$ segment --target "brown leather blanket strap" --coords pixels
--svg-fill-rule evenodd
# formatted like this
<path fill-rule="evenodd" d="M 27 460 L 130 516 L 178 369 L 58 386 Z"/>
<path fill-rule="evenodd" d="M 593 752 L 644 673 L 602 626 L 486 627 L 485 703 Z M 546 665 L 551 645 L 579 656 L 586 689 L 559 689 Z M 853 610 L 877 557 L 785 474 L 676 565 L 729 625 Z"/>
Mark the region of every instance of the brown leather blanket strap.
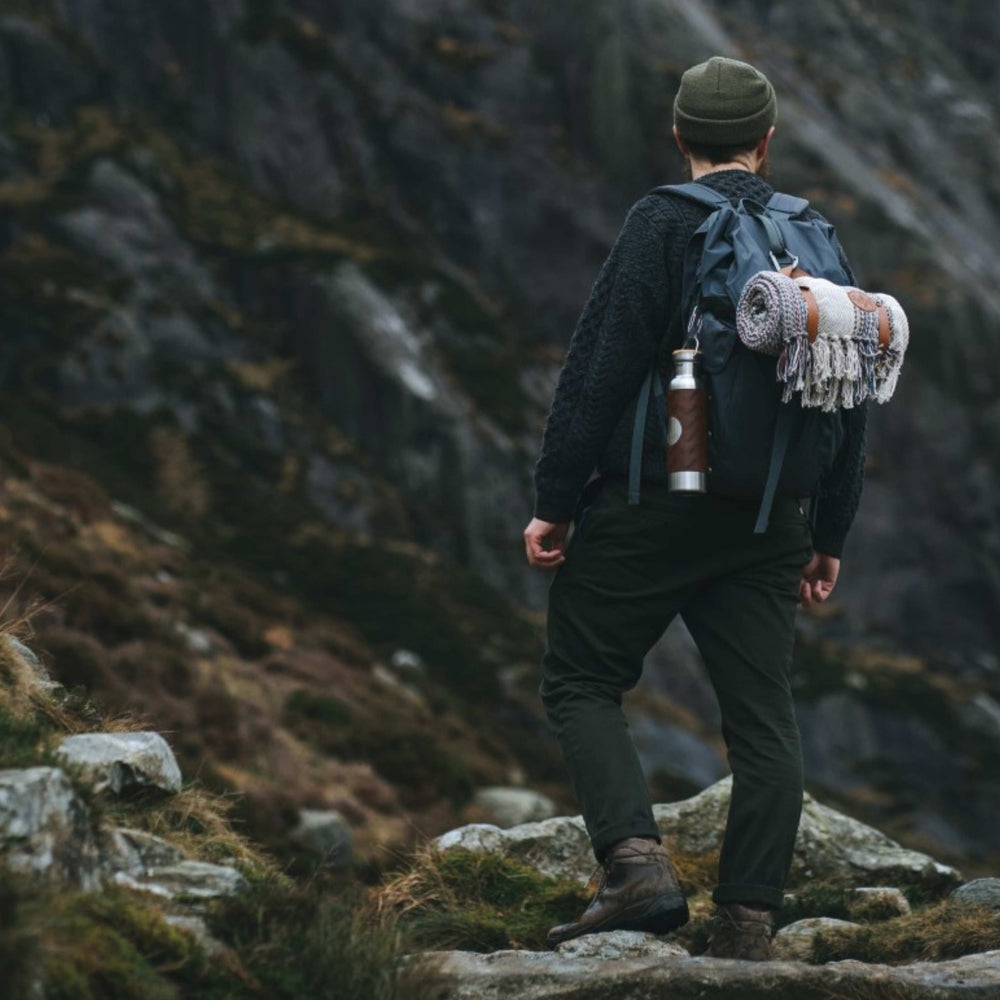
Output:
<path fill-rule="evenodd" d="M 880 351 L 884 354 L 888 350 L 891 334 L 888 309 L 879 305 L 872 297 L 858 290 L 848 293 L 849 298 L 857 307 L 869 312 L 878 311 L 879 331 L 878 335 Z M 819 319 L 819 310 L 814 294 L 807 286 L 799 286 L 802 295 L 807 307 L 807 331 L 809 342 L 813 344 L 818 333 Z M 797 267 L 788 266 L 780 269 L 780 273 L 794 279 L 809 277 L 808 273 Z"/>
<path fill-rule="evenodd" d="M 887 308 L 879 305 L 877 310 L 879 318 L 879 343 L 880 349 L 883 354 L 887 351 L 890 343 L 891 333 L 889 313 Z"/>

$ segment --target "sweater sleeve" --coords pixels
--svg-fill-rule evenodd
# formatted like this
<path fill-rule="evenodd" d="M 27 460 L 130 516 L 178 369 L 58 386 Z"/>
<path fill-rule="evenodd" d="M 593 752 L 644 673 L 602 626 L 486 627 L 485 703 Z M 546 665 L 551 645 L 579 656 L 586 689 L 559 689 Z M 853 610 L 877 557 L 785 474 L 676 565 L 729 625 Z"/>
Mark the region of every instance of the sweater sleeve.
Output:
<path fill-rule="evenodd" d="M 845 412 L 845 440 L 830 471 L 820 485 L 816 520 L 813 536 L 814 549 L 818 552 L 840 558 L 845 540 L 859 505 L 863 485 L 866 441 L 867 402 Z"/>
<path fill-rule="evenodd" d="M 578 498 L 621 414 L 637 393 L 645 374 L 654 362 L 657 342 L 665 326 L 666 274 L 662 232 L 637 202 L 630 210 L 608 256 L 600 270 L 571 337 L 544 429 L 541 450 L 534 471 L 535 498 L 534 516 L 550 522 L 570 521 Z"/>
<path fill-rule="evenodd" d="M 845 439 L 832 468 L 820 485 L 817 500 L 816 518 L 813 533 L 813 543 L 816 551 L 839 558 L 859 505 L 863 484 L 866 446 L 867 402 L 845 412 Z M 838 240 L 834 236 L 834 242 L 849 284 L 857 286 L 857 279 Z"/>

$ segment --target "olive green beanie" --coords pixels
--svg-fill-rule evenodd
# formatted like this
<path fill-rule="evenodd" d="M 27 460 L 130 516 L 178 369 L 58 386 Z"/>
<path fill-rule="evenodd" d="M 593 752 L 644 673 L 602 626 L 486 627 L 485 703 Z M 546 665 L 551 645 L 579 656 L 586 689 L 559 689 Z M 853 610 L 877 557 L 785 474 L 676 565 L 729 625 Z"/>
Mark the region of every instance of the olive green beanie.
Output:
<path fill-rule="evenodd" d="M 682 139 L 695 143 L 721 146 L 742 145 L 761 139 L 777 118 L 775 90 L 765 75 L 747 63 L 715 55 L 707 61 L 689 68 L 683 75 L 674 103 L 674 123 Z"/>

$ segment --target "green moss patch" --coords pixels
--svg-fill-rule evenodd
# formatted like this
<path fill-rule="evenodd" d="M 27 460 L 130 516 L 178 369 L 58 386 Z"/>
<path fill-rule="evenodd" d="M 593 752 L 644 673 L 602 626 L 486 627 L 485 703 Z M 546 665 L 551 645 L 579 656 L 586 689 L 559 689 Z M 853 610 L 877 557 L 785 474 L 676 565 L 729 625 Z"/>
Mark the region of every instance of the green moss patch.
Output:
<path fill-rule="evenodd" d="M 793 900 L 786 900 L 776 915 L 775 926 L 779 928 L 803 919 L 823 916 L 846 920 L 853 920 L 850 905 L 853 893 L 851 887 L 832 885 L 823 882 L 795 888 Z"/>
<path fill-rule="evenodd" d="M 419 1000 L 430 996 L 434 983 L 408 975 L 397 960 L 407 942 L 393 922 L 377 928 L 361 920 L 357 891 L 333 894 L 261 881 L 243 895 L 211 903 L 205 921 L 222 948 L 208 953 L 189 933 L 170 925 L 156 903 L 115 888 L 96 893 L 56 891 L 0 870 L 0 962 L 4 971 L 4 996 L 27 996 L 39 977 L 44 984 L 46 997 L 56 1000 L 235 1000 L 265 997 L 282 1000 L 335 995 L 340 1000 Z"/>
<path fill-rule="evenodd" d="M 22 720 L 15 719 L 0 707 L 0 769 L 11 768 L 22 768 L 54 763 L 54 758 L 48 745 L 48 741 L 55 728 L 41 720 L 33 718 Z"/>
<path fill-rule="evenodd" d="M 255 996 L 234 955 L 231 961 L 213 961 L 190 936 L 166 923 L 160 910 L 119 889 L 87 894 L 44 888 L 0 870 L 0 909 L 7 919 L 0 921 L 0 955 L 4 960 L 4 984 L 9 996 L 28 996 L 37 977 L 44 983 L 46 997 L 58 1000 L 177 1000 L 184 997 L 214 998 Z"/>

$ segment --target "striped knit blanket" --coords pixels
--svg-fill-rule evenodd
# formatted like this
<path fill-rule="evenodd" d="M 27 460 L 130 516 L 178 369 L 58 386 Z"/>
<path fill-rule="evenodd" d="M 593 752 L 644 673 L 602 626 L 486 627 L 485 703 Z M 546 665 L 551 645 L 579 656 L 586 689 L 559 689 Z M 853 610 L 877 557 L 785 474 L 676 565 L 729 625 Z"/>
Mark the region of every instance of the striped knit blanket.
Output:
<path fill-rule="evenodd" d="M 870 398 L 882 403 L 890 400 L 897 383 L 909 337 L 908 319 L 897 300 L 888 294 L 870 293 L 809 276 L 792 278 L 775 271 L 760 271 L 746 283 L 737 307 L 737 334 L 748 348 L 778 357 L 778 380 L 784 383 L 783 400 L 787 402 L 795 391 L 801 392 L 801 405 L 830 411 L 839 407 L 850 408 Z M 879 329 L 888 318 L 888 343 L 880 346 Z"/>

